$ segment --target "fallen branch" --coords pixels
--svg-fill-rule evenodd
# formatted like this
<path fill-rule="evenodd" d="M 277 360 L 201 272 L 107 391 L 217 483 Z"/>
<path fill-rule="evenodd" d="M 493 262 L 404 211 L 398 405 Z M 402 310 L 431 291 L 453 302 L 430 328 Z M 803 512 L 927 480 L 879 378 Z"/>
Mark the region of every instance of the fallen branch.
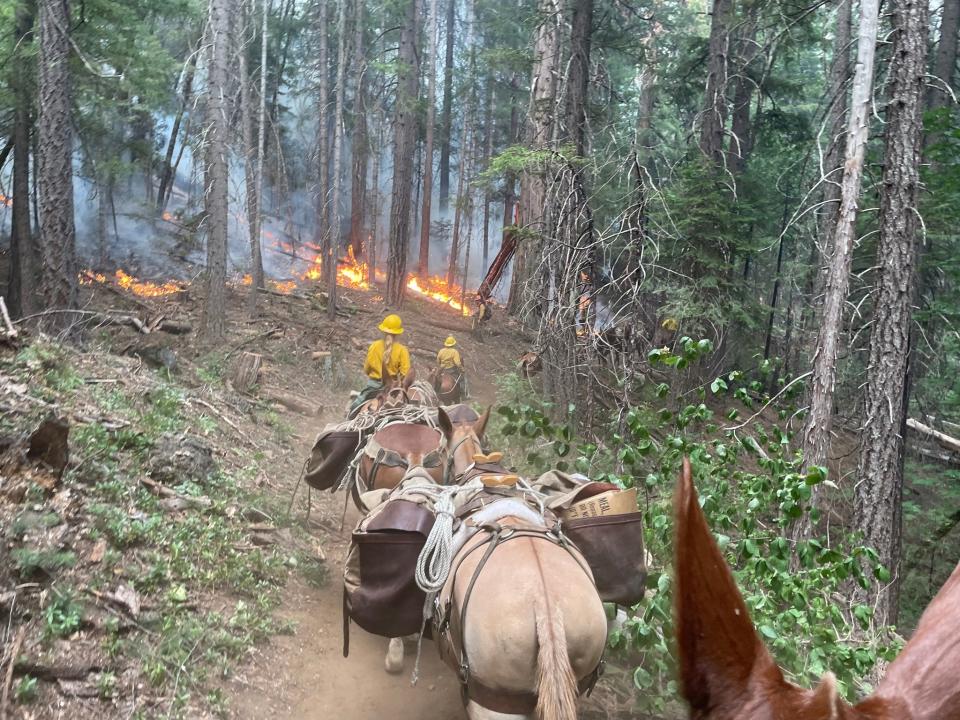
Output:
<path fill-rule="evenodd" d="M 946 452 L 942 452 L 911 443 L 907 446 L 909 450 L 925 458 L 951 465 L 960 467 L 960 457 L 952 453 Z"/>
<path fill-rule="evenodd" d="M 234 430 L 249 443 L 250 441 L 244 432 L 234 423 L 221 412 L 209 403 L 199 398 L 191 397 L 189 400 L 201 405 L 209 410 Z"/>
<path fill-rule="evenodd" d="M 944 448 L 953 452 L 960 452 L 960 439 L 955 438 L 932 428 L 912 418 L 908 418 L 906 422 L 907 427 L 915 431 L 932 438 Z"/>
<path fill-rule="evenodd" d="M 7 669 L 3 686 L 2 697 L 0 700 L 0 720 L 7 720 L 8 716 L 8 709 L 9 695 L 15 668 L 20 650 L 26 634 L 26 627 L 21 627 L 18 631 L 17 635 L 12 646 Z"/>
<path fill-rule="evenodd" d="M 50 666 L 28 661 L 26 662 L 18 662 L 13 665 L 13 675 L 18 676 L 28 675 L 46 681 L 65 680 L 81 680 L 91 673 L 102 671 L 101 665 L 93 663 L 74 665 Z"/>
<path fill-rule="evenodd" d="M 17 338 L 18 332 L 12 323 L 5 302 L 4 297 L 0 295 L 0 318 L 2 318 L 5 329 L 6 340 L 13 340 Z"/>
<path fill-rule="evenodd" d="M 277 326 L 270 329 L 264 332 L 256 334 L 245 339 L 240 342 L 227 351 L 225 358 L 228 358 L 246 345 L 259 339 L 273 336 L 278 333 L 282 333 L 281 327 Z"/>

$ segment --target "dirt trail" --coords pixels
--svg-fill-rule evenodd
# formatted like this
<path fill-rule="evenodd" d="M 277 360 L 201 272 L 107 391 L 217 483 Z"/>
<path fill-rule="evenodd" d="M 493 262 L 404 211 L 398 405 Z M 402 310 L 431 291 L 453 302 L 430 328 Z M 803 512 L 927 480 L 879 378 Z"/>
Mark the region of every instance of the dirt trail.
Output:
<path fill-rule="evenodd" d="M 329 579 L 319 590 L 299 581 L 288 584 L 277 618 L 294 622 L 294 635 L 276 637 L 254 650 L 252 660 L 239 669 L 228 687 L 235 716 L 245 719 L 354 720 L 464 720 L 455 674 L 440 661 L 435 645 L 428 641 L 423 642 L 419 683 L 411 687 L 411 678 L 416 648 L 408 643 L 404 673 L 388 675 L 383 666 L 388 641 L 351 626 L 349 658 L 342 658 L 342 570 L 351 531 L 360 517 L 351 502 L 341 531 L 339 527 L 344 508 L 344 494 L 313 493 L 312 515 L 328 530 L 314 530 L 317 542 L 327 559 Z M 471 386 L 471 401 L 477 408 L 495 402 L 494 376 L 511 368 L 519 346 L 515 338 L 491 338 L 483 344 L 473 342 L 465 332 L 456 334 L 465 353 Z M 317 431 L 328 422 L 337 421 L 348 400 L 347 389 L 332 395 L 323 418 L 296 418 L 296 434 L 299 439 L 294 451 L 298 465 L 308 454 Z M 449 330 L 430 318 L 409 312 L 404 313 L 405 325 L 413 328 L 414 348 L 439 347 Z M 273 484 L 290 493 L 296 477 L 272 477 Z M 425 367 L 422 349 L 414 359 L 416 366 Z"/>

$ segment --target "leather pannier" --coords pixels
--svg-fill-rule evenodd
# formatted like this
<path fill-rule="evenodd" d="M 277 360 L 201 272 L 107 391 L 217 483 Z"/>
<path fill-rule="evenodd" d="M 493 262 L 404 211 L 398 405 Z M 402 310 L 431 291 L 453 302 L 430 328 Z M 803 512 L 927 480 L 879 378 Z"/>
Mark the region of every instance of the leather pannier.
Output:
<path fill-rule="evenodd" d="M 351 619 L 367 632 L 390 638 L 412 635 L 420 631 L 423 621 L 425 594 L 416 584 L 415 575 L 417 560 L 435 521 L 435 516 L 429 508 L 408 500 L 394 499 L 387 502 L 365 527 L 354 532 L 345 570 L 345 610 Z"/>
<path fill-rule="evenodd" d="M 576 545 L 591 569 L 601 601 L 632 607 L 643 599 L 647 572 L 644 549 L 642 515 L 641 511 L 619 514 L 567 520 L 563 526 L 565 535 Z"/>
<path fill-rule="evenodd" d="M 311 453 L 304 478 L 311 487 L 318 490 L 336 490 L 348 468 L 357 450 L 360 440 L 359 433 L 352 431 L 329 431 L 321 434 L 317 439 Z"/>

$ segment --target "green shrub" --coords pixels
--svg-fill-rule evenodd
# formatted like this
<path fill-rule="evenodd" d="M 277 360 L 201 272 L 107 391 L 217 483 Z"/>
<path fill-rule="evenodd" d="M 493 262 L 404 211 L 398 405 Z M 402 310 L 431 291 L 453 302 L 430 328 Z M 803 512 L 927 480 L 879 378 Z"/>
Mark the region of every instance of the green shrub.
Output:
<path fill-rule="evenodd" d="M 878 564 L 876 552 L 859 544 L 854 537 L 815 538 L 794 547 L 786 538 L 790 524 L 810 511 L 808 503 L 813 486 L 827 481 L 825 468 L 804 468 L 799 453 L 791 449 L 791 431 L 768 419 L 775 413 L 757 414 L 767 420 L 736 423 L 725 429 L 715 418 L 712 406 L 732 401 L 727 418 L 737 417 L 737 405 L 753 416 L 765 398 L 756 396 L 760 382 L 747 382 L 743 374 L 734 372 L 675 398 L 668 383 L 650 384 L 645 402 L 618 412 L 606 432 L 588 442 L 576 437 L 573 429 L 576 408 L 569 408 L 565 423 L 550 419 L 547 408 L 533 404 L 513 404 L 497 409 L 502 421 L 497 429 L 504 443 L 528 449 L 522 459 L 540 470 L 550 464 L 624 487 L 636 487 L 644 515 L 646 547 L 655 559 L 648 578 L 649 596 L 611 636 L 611 645 L 641 659 L 633 677 L 645 710 L 661 711 L 679 700 L 674 653 L 670 563 L 672 556 L 672 491 L 684 457 L 690 457 L 703 510 L 732 568 L 759 632 L 787 674 L 803 685 L 813 684 L 828 669 L 836 674 L 841 691 L 850 698 L 861 689 L 877 660 L 893 658 L 897 649 L 886 629 L 872 629 L 872 608 L 844 601 L 854 584 L 869 589 L 876 579 L 889 580 L 888 570 Z M 664 349 L 651 352 L 650 363 L 667 378 L 712 350 L 710 342 L 684 339 L 677 354 Z"/>

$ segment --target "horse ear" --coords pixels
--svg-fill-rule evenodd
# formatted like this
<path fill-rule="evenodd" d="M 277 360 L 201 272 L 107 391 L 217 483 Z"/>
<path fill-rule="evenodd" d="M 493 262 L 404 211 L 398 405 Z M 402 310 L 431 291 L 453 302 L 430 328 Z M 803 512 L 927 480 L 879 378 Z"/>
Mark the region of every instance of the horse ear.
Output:
<path fill-rule="evenodd" d="M 403 381 L 403 386 L 404 390 L 408 390 L 416 379 L 416 373 L 415 368 L 411 367 L 410 371 Z"/>
<path fill-rule="evenodd" d="M 734 702 L 748 694 L 752 671 L 761 669 L 774 674 L 771 680 L 782 679 L 782 675 L 760 640 L 732 574 L 708 526 L 692 481 L 689 459 L 685 458 L 682 473 L 677 484 L 674 501 L 675 529 L 674 547 L 675 557 L 674 612 L 680 663 L 680 677 L 683 694 L 694 711 L 704 712 Z"/>
<path fill-rule="evenodd" d="M 492 406 L 488 405 L 486 409 L 479 419 L 474 425 L 473 428 L 474 432 L 478 439 L 483 439 L 486 427 L 490 417 Z"/>
<path fill-rule="evenodd" d="M 443 407 L 438 407 L 438 426 L 448 445 L 453 437 L 454 429 L 453 423 Z"/>
<path fill-rule="evenodd" d="M 887 711 L 890 717 L 912 717 L 918 720 L 960 720 L 960 694 L 957 690 L 956 670 L 960 665 L 960 643 L 956 642 L 960 634 L 960 563 L 925 610 L 914 633 L 895 661 L 890 666 L 874 694 L 855 707 L 866 715 L 880 707 Z M 909 707 L 912 716 L 903 711 Z"/>

